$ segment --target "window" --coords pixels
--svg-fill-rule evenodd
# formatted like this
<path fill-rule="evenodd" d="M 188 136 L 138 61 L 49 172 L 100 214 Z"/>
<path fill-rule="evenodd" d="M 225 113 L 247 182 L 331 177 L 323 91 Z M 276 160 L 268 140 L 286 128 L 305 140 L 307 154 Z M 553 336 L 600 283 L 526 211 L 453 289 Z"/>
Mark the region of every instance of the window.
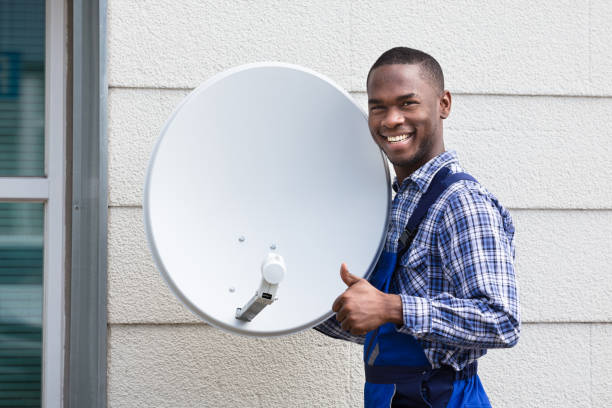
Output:
<path fill-rule="evenodd" d="M 63 0 L 0 0 L 0 406 L 61 406 L 64 368 L 65 215 L 65 103 L 65 28 Z"/>
<path fill-rule="evenodd" d="M 44 209 L 42 203 L 0 203 L 0 406 L 40 406 L 41 384 L 43 271 L 43 215 Z"/>

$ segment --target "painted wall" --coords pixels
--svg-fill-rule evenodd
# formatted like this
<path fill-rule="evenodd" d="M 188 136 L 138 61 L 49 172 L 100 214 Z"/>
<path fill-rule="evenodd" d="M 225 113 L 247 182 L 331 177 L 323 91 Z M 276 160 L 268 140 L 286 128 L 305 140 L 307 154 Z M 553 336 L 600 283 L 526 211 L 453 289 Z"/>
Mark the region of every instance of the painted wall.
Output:
<path fill-rule="evenodd" d="M 359 346 L 328 339 L 313 331 L 278 339 L 250 339 L 228 335 L 201 323 L 175 300 L 157 273 L 147 248 L 142 221 L 142 194 L 146 163 L 163 123 L 177 103 L 195 86 L 223 69 L 247 62 L 278 60 L 304 65 L 327 75 L 348 89 L 365 108 L 364 80 L 370 65 L 384 50 L 401 44 L 428 51 L 440 61 L 453 97 L 453 111 L 446 123 L 446 147 L 457 150 L 465 168 L 497 195 L 511 211 L 517 227 L 517 264 L 524 325 L 519 346 L 509 350 L 493 350 L 481 360 L 481 377 L 495 407 L 612 407 L 612 300 L 611 265 L 612 209 L 612 130 L 612 3 L 605 0 L 505 1 L 496 2 L 476 1 L 314 1 L 108 0 L 109 184 L 110 192 L 108 298 L 109 321 L 108 390 L 110 407 L 256 407 L 261 406 L 352 407 L 361 405 L 363 378 Z"/>

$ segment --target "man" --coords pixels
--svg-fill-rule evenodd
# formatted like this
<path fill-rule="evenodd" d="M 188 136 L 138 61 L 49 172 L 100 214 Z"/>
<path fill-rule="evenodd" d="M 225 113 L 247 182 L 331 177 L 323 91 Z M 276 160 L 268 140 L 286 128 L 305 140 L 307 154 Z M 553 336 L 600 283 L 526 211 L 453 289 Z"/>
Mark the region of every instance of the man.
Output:
<path fill-rule="evenodd" d="M 352 275 L 345 264 L 339 274 L 348 287 L 335 301 L 332 308 L 337 315 L 315 328 L 327 335 L 364 344 L 364 362 L 366 374 L 364 393 L 366 407 L 491 407 L 477 374 L 477 359 L 485 354 L 488 348 L 513 347 L 519 339 L 520 319 L 513 264 L 514 254 L 514 228 L 509 214 L 487 190 L 462 170 L 454 152 L 446 152 L 443 139 L 443 121 L 451 111 L 451 93 L 445 89 L 442 71 L 437 61 L 427 53 L 400 46 L 383 53 L 370 69 L 367 80 L 369 127 L 373 138 L 393 165 L 397 176 L 393 186 L 397 194 L 393 199 L 390 221 L 383 253 L 369 281 Z"/>

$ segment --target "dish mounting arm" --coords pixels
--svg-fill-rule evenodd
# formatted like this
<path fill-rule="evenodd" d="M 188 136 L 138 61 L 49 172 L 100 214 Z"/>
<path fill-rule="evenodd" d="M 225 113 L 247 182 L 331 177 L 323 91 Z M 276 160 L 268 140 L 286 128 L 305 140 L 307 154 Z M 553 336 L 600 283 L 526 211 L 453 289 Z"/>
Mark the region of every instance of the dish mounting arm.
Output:
<path fill-rule="evenodd" d="M 271 304 L 277 299 L 276 295 L 279 283 L 282 281 L 286 272 L 286 268 L 283 257 L 277 254 L 271 253 L 264 259 L 261 268 L 262 277 L 259 288 L 251 299 L 242 307 L 237 308 L 235 318 L 241 320 L 246 321 L 250 321 L 267 306 Z"/>

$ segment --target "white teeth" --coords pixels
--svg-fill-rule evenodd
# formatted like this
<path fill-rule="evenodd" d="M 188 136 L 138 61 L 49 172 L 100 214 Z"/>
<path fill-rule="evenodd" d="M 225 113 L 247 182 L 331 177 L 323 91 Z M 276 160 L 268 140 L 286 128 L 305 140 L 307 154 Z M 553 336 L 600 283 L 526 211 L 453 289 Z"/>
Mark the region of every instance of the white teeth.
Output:
<path fill-rule="evenodd" d="M 408 134 L 402 134 L 404 135 L 392 136 L 387 137 L 387 140 L 390 142 L 397 142 L 405 140 L 411 135 Z"/>

